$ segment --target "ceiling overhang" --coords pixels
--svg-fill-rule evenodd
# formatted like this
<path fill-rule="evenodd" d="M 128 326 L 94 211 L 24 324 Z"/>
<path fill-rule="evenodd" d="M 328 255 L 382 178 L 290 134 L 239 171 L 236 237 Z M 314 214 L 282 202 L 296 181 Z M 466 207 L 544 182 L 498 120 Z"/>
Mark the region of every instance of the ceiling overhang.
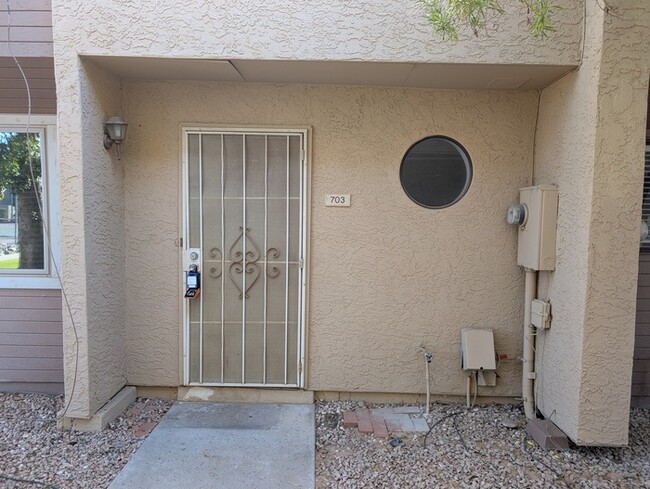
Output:
<path fill-rule="evenodd" d="M 250 60 L 234 60 L 97 56 L 82 56 L 122 79 L 145 80 L 171 80 L 272 83 L 279 84 L 294 83 L 307 84 L 353 85 L 454 90 L 532 90 L 542 88 L 574 68 L 573 66 L 543 65 L 406 63 L 347 61 Z"/>

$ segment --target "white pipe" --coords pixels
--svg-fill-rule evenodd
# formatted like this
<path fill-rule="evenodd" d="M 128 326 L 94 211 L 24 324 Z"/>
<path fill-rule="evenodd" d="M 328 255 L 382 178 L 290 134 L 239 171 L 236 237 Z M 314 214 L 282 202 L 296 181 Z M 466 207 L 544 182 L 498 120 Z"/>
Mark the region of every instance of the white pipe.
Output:
<path fill-rule="evenodd" d="M 430 378 L 429 367 L 430 363 L 427 357 L 427 355 L 425 355 L 425 365 L 426 371 L 425 375 L 426 379 L 426 403 L 425 414 L 429 416 L 430 410 Z"/>
<path fill-rule="evenodd" d="M 466 405 L 467 409 L 470 409 L 471 389 L 471 375 L 467 375 L 466 392 Z"/>
<path fill-rule="evenodd" d="M 534 397 L 535 357 L 534 342 L 535 340 L 534 329 L 531 323 L 531 313 L 532 301 L 536 298 L 537 272 L 529 269 L 525 269 L 525 287 L 524 294 L 525 305 L 524 310 L 523 353 L 522 384 L 522 396 L 526 418 L 531 419 L 536 419 L 535 401 Z"/>

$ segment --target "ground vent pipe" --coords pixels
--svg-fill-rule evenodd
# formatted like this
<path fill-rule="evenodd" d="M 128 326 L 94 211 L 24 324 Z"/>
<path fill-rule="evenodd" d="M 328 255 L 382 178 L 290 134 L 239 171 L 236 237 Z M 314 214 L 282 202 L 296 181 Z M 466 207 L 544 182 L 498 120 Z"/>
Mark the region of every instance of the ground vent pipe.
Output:
<path fill-rule="evenodd" d="M 531 323 L 531 313 L 532 301 L 535 299 L 537 290 L 537 272 L 529 269 L 525 269 L 525 286 L 524 293 L 525 299 L 524 315 L 523 348 L 522 389 L 522 396 L 525 414 L 527 419 L 537 419 L 536 413 L 534 393 L 535 365 L 535 350 L 534 346 L 535 338 L 535 331 Z"/>

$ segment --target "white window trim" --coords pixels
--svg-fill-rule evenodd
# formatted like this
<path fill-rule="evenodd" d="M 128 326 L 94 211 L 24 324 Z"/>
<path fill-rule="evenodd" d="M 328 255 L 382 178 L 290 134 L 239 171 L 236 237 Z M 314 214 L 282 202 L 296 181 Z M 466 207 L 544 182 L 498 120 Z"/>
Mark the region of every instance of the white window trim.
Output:
<path fill-rule="evenodd" d="M 0 289 L 60 289 L 60 283 L 55 271 L 52 260 L 56 262 L 60 271 L 60 241 L 59 218 L 59 195 L 57 155 L 57 142 L 56 115 L 32 115 L 28 120 L 28 116 L 24 114 L 0 114 L 0 127 L 14 128 L 26 128 L 29 121 L 30 129 L 37 129 L 43 131 L 44 137 L 42 160 L 46 176 L 44 180 L 47 212 L 47 225 L 49 232 L 51 255 L 48 266 L 48 273 L 38 275 L 22 274 L 18 273 L 14 275 L 0 274 Z"/>

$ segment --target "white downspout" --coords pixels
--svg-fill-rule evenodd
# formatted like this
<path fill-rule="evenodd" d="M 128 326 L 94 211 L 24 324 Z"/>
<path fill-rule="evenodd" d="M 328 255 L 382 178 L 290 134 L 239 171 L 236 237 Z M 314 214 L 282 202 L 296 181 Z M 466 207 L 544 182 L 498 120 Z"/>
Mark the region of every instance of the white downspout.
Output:
<path fill-rule="evenodd" d="M 524 291 L 525 301 L 524 314 L 523 349 L 522 396 L 525 414 L 527 419 L 537 419 L 536 414 L 534 392 L 535 366 L 535 351 L 534 347 L 535 337 L 535 332 L 534 328 L 531 324 L 531 313 L 532 301 L 536 298 L 537 272 L 526 268 L 525 271 L 525 287 Z"/>

